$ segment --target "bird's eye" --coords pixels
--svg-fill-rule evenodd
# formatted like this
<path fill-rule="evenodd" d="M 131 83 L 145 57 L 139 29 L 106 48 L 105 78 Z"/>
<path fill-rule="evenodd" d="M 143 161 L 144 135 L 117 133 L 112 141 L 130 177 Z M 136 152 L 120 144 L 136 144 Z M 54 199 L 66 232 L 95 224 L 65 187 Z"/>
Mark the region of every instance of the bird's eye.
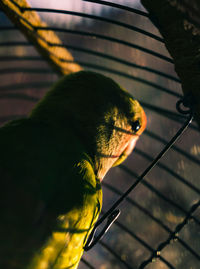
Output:
<path fill-rule="evenodd" d="M 136 120 L 136 121 L 132 123 L 132 131 L 136 133 L 140 128 L 141 126 L 139 120 Z"/>

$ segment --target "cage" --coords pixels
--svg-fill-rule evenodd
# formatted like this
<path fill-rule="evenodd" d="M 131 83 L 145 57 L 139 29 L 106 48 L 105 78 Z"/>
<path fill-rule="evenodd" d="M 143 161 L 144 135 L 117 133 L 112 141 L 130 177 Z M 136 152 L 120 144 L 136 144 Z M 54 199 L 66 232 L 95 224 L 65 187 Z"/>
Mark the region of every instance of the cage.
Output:
<path fill-rule="evenodd" d="M 173 60 L 166 49 L 164 41 L 158 30 L 151 21 L 148 13 L 139 1 L 124 0 L 112 1 L 54 1 L 44 1 L 30 0 L 29 12 L 35 11 L 46 24 L 41 31 L 53 31 L 63 43 L 59 46 L 67 49 L 73 56 L 73 61 L 86 70 L 90 70 L 104 74 L 112 78 L 125 88 L 143 105 L 148 121 L 147 128 L 130 157 L 121 165 L 110 170 L 102 184 L 104 197 L 102 213 L 106 212 L 112 205 L 138 178 L 184 123 L 187 118 L 176 111 L 176 102 L 181 98 L 182 94 L 180 81 L 174 70 Z M 185 268 L 197 269 L 200 265 L 200 211 L 199 204 L 200 184 L 199 179 L 200 150 L 199 131 L 197 125 L 194 121 L 186 131 L 152 170 L 132 191 L 120 205 L 121 215 L 103 238 L 89 251 L 84 253 L 78 268 L 120 269 L 146 268 L 150 269 Z M 34 45 L 24 37 L 19 28 L 14 25 L 0 9 L 0 60 L 1 64 L 0 71 L 1 80 L 0 87 L 0 121 L 1 125 L 10 120 L 25 117 L 34 105 L 58 78 L 56 71 L 36 49 Z"/>

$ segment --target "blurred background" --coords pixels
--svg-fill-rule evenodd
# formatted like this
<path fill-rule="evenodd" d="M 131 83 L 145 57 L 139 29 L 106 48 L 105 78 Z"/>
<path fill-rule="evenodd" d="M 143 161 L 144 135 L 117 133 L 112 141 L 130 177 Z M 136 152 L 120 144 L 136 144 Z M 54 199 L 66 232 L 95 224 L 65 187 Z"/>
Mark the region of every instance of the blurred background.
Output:
<path fill-rule="evenodd" d="M 104 180 L 103 187 L 103 212 L 109 209 L 122 192 L 126 191 L 163 148 L 181 126 L 186 119 L 176 111 L 176 103 L 182 94 L 180 82 L 174 70 L 173 62 L 167 51 L 158 31 L 150 21 L 145 10 L 138 0 L 98 1 L 102 4 L 78 0 L 69 1 L 53 0 L 29 0 L 30 6 L 35 7 L 54 9 L 50 12 L 43 10 L 37 14 L 51 27 L 60 28 L 55 32 L 72 54 L 76 62 L 80 64 L 84 69 L 99 72 L 112 78 L 129 91 L 143 106 L 148 118 L 147 130 L 140 139 L 133 153 L 121 166 L 111 169 Z M 94 268 L 101 269 L 114 269 L 137 268 L 160 269 L 174 268 L 181 269 L 200 269 L 200 207 L 196 209 L 189 221 L 184 225 L 174 240 L 167 240 L 170 236 L 184 220 L 191 208 L 200 199 L 200 146 L 199 131 L 195 122 L 188 129 L 161 161 L 130 194 L 128 198 L 119 206 L 122 212 L 119 218 L 106 235 L 94 248 L 84 254 L 78 269 Z M 0 124 L 16 118 L 25 117 L 35 104 L 45 93 L 58 78 L 51 68 L 26 39 L 12 24 L 0 10 Z M 56 13 L 56 10 L 72 11 L 74 15 Z M 156 252 L 160 258 L 150 260 L 151 255 Z M 107 4 L 114 3 L 120 5 L 114 7 Z M 163 242 L 162 252 L 157 251 Z M 147 260 L 146 266 L 142 263 Z"/>

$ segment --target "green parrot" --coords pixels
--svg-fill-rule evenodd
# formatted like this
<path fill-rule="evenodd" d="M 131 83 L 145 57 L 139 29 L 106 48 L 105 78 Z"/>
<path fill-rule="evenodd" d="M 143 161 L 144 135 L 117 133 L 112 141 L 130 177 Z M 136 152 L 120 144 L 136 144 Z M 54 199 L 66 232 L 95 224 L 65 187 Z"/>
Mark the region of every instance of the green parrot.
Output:
<path fill-rule="evenodd" d="M 101 182 L 109 169 L 125 160 L 132 150 L 138 138 L 145 128 L 146 118 L 144 111 L 137 101 L 133 99 L 130 95 L 111 79 L 98 73 L 86 71 L 81 71 L 65 76 L 60 79 L 30 113 L 27 118 L 11 121 L 0 128 L 0 252 L 0 268 L 9 269 L 73 269 L 77 268 L 88 237 L 100 213 L 102 204 L 102 197 Z"/>

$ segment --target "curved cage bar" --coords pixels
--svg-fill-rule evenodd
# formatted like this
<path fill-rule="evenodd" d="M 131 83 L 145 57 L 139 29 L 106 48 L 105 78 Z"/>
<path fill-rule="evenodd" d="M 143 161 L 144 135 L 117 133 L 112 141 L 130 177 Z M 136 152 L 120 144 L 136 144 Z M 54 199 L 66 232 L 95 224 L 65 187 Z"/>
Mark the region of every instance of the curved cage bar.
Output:
<path fill-rule="evenodd" d="M 149 15 L 141 5 L 139 1 L 117 1 L 113 2 L 90 0 L 82 1 L 82 5 L 60 7 L 56 1 L 51 0 L 51 8 L 47 8 L 31 0 L 32 8 L 23 8 L 24 11 L 36 11 L 48 25 L 41 27 L 30 26 L 34 29 L 33 34 L 40 38 L 41 32 L 54 31 L 63 42 L 59 44 L 48 42 L 48 46 L 67 48 L 73 56 L 75 62 L 85 69 L 102 73 L 113 78 L 129 91 L 144 107 L 148 120 L 147 130 L 141 138 L 132 154 L 124 164 L 110 170 L 102 185 L 104 193 L 103 213 L 137 180 L 139 176 L 168 142 L 185 121 L 185 116 L 179 114 L 176 110 L 176 102 L 182 95 L 180 81 L 174 70 L 173 61 L 164 47 L 163 39 L 149 19 Z M 199 130 L 196 123 L 192 123 L 184 134 L 159 163 L 152 170 L 120 206 L 122 214 L 102 240 L 93 248 L 84 254 L 78 268 L 119 269 L 146 268 L 150 269 L 167 268 L 177 269 L 186 268 L 200 268 L 200 243 L 198 237 L 200 230 L 200 183 L 198 179 L 200 170 L 200 153 Z M 1 9 L 0 16 L 0 121 L 1 125 L 10 120 L 26 116 L 33 106 L 46 92 L 59 77 L 32 45 L 6 17 Z M 61 61 L 68 62 L 61 57 Z"/>

